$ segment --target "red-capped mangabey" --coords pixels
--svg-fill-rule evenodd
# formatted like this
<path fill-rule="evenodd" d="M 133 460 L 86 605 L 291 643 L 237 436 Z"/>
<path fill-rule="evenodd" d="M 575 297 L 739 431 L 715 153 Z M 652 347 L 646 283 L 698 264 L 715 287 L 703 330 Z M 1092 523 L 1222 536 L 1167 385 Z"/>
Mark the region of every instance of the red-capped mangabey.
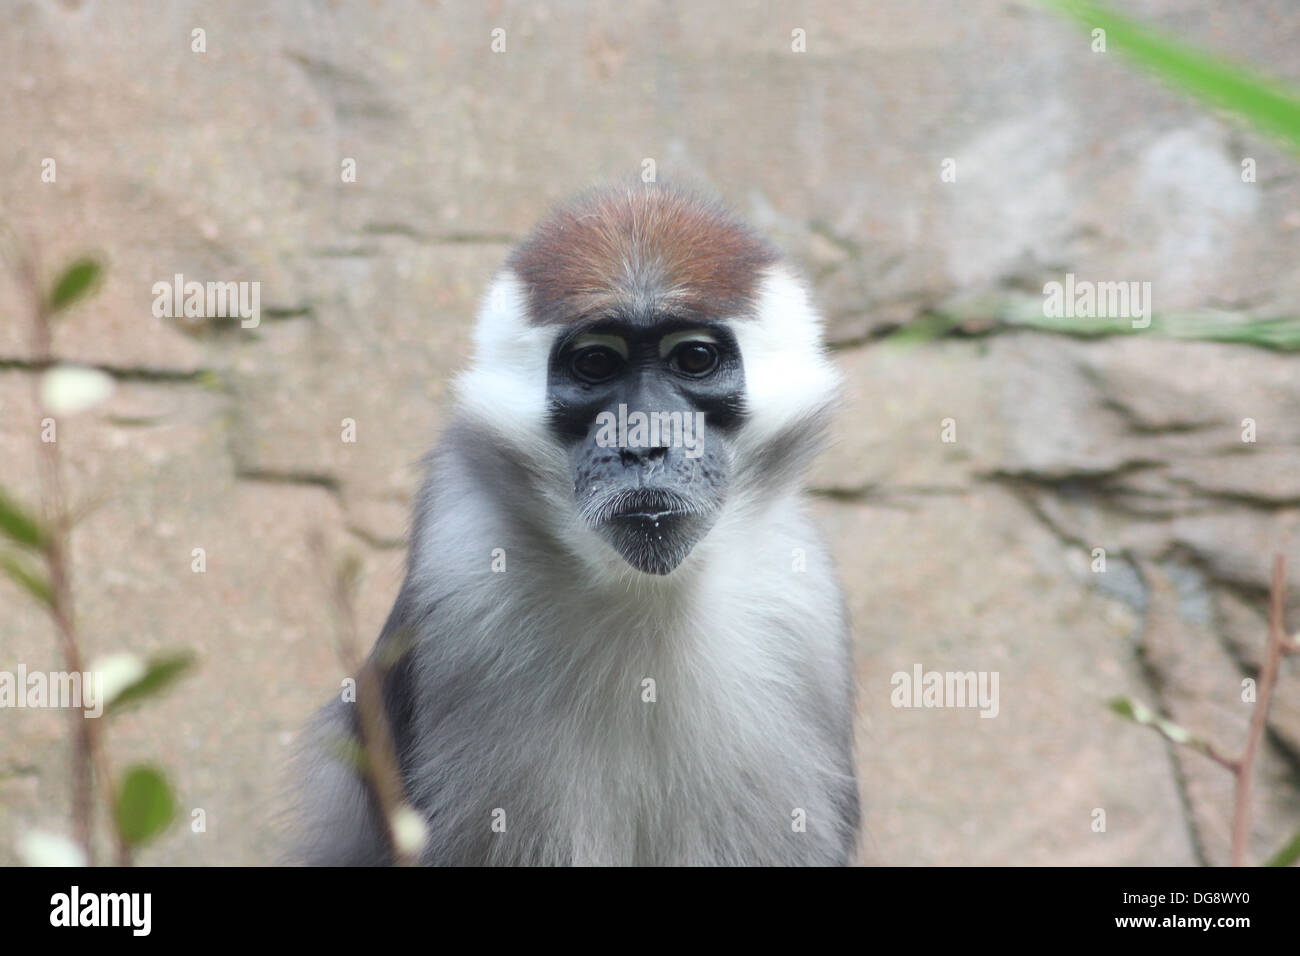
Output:
<path fill-rule="evenodd" d="M 485 297 L 478 319 L 472 365 L 457 381 L 455 416 L 432 456 L 415 511 L 407 577 L 371 660 L 384 660 L 384 695 L 407 799 L 426 825 L 420 860 L 430 864 L 838 864 L 852 860 L 859 815 L 852 748 L 853 687 L 848 623 L 833 564 L 806 513 L 800 490 L 837 393 L 838 377 L 823 352 L 820 322 L 805 289 L 773 248 L 716 204 L 684 191 L 641 185 L 591 192 L 555 210 L 514 250 Z M 356 733 L 356 705 L 336 701 L 323 712 L 310 735 L 299 858 L 312 864 L 378 864 L 390 860 L 386 831 L 369 787 L 339 755 L 338 737 Z"/>

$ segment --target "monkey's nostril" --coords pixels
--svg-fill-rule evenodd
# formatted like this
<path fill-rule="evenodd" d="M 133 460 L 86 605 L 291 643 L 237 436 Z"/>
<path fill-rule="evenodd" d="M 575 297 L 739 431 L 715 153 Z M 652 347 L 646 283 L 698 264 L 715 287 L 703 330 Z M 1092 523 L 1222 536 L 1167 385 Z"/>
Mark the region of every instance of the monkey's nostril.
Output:
<path fill-rule="evenodd" d="M 668 449 L 664 446 L 654 446 L 654 447 L 631 449 L 619 449 L 620 462 L 627 467 L 662 461 L 666 458 Z"/>

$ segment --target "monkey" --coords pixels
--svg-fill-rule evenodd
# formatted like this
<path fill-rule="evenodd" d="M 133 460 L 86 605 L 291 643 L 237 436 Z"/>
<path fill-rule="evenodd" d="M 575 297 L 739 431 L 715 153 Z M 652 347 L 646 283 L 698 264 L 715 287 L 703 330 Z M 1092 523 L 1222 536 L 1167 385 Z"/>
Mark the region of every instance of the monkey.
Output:
<path fill-rule="evenodd" d="M 831 556 L 808 515 L 804 485 L 841 389 L 808 288 L 788 260 L 718 200 L 693 189 L 640 184 L 594 188 L 555 208 L 512 250 L 481 302 L 470 363 L 454 382 L 454 412 L 432 454 L 415 502 L 405 580 L 369 660 L 382 670 L 382 697 L 405 800 L 422 825 L 418 862 L 427 865 L 841 865 L 853 862 L 860 822 L 853 752 L 854 682 L 848 614 Z M 386 865 L 396 860 L 374 787 L 336 745 L 358 737 L 357 704 L 334 700 L 306 733 L 294 859 L 308 865 Z"/>

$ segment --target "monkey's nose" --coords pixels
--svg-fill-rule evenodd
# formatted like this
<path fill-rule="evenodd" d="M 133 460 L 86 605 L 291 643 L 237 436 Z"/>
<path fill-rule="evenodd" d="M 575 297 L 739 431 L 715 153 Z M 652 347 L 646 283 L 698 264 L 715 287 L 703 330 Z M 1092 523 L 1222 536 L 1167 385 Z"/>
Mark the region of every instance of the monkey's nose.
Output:
<path fill-rule="evenodd" d="M 660 463 L 666 458 L 668 450 L 667 446 L 653 446 L 644 448 L 624 448 L 619 450 L 620 460 L 625 467 L 647 466 Z"/>

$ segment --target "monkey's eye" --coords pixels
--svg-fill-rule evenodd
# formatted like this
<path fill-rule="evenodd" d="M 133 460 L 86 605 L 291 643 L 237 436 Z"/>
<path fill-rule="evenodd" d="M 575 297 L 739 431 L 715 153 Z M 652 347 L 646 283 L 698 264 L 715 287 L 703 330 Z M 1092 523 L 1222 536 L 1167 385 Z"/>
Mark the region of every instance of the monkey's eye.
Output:
<path fill-rule="evenodd" d="M 694 341 L 681 344 L 670 355 L 670 362 L 680 371 L 691 376 L 702 376 L 710 373 L 717 367 L 719 360 L 718 352 L 715 346 L 705 342 Z"/>
<path fill-rule="evenodd" d="M 613 349 L 603 346 L 592 346 L 576 350 L 570 360 L 570 366 L 577 377 L 590 383 L 599 383 L 612 378 L 619 370 L 622 364 L 622 357 Z"/>

